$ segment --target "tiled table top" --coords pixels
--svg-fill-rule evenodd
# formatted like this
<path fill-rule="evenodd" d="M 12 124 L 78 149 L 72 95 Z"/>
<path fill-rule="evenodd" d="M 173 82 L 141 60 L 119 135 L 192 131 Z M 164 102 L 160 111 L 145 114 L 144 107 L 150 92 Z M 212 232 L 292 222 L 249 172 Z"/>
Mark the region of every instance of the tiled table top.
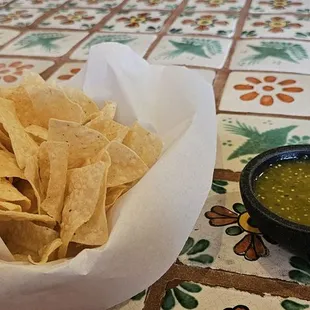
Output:
<path fill-rule="evenodd" d="M 151 63 L 185 65 L 195 70 L 214 85 L 218 116 L 218 153 L 212 189 L 194 229 L 181 252 L 177 261 L 165 275 L 152 286 L 114 309 L 130 310 L 185 309 L 228 310 L 298 310 L 310 308 L 310 263 L 281 249 L 255 227 L 242 204 L 238 186 L 239 173 L 247 162 L 258 153 L 273 147 L 290 144 L 310 143 L 310 107 L 309 103 L 310 67 L 310 0 L 162 0 L 1 0 L 0 5 L 0 86 L 16 86 L 25 68 L 37 71 L 46 79 L 55 79 L 59 82 L 70 79 L 78 72 L 87 58 L 89 48 L 94 44 L 113 41 L 128 45 Z"/>

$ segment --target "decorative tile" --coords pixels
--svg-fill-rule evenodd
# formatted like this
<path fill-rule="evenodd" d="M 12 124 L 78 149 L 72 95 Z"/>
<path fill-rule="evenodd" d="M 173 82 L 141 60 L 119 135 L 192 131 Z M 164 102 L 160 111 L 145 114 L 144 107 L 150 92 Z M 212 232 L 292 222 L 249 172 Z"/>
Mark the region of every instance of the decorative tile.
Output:
<path fill-rule="evenodd" d="M 296 15 L 259 15 L 255 14 L 253 15 L 249 15 L 245 23 L 242 33 L 242 37 L 246 38 L 261 37 L 286 38 L 292 38 L 310 40 L 310 32 L 308 31 L 310 28 L 310 16 Z"/>
<path fill-rule="evenodd" d="M 308 98 L 310 98 L 310 90 L 308 86 L 310 85 L 310 76 L 287 74 L 282 74 L 251 72 L 234 72 L 229 75 L 221 101 L 219 109 L 227 111 L 249 112 L 291 115 L 310 116 L 310 107 Z"/>
<path fill-rule="evenodd" d="M 50 61 L 39 60 L 33 59 L 22 59 L 0 58 L 0 83 L 1 87 L 6 86 L 11 87 L 19 84 L 21 78 L 25 70 L 30 70 L 36 72 L 41 73 L 54 64 L 54 62 Z"/>
<path fill-rule="evenodd" d="M 17 0 L 10 5 L 14 7 L 27 8 L 39 8 L 44 10 L 57 7 L 65 3 L 68 0 Z"/>
<path fill-rule="evenodd" d="M 71 32 L 49 31 L 29 31 L 17 39 L 12 42 L 2 50 L 1 49 L 0 54 L 9 55 L 9 54 L 20 55 L 42 56 L 53 57 L 58 57 L 63 55 L 69 51 L 72 47 L 85 37 L 89 33 L 83 32 Z"/>
<path fill-rule="evenodd" d="M 247 70 L 270 71 L 277 71 L 301 73 L 310 73 L 310 43 L 308 42 L 284 40 L 240 40 L 237 44 L 231 63 L 230 68 L 233 70 Z"/>
<path fill-rule="evenodd" d="M 169 17 L 168 12 L 162 12 L 154 11 L 150 12 L 136 11 L 122 11 L 114 16 L 103 26 L 102 30 L 112 32 L 114 31 L 119 32 L 131 32 L 138 33 L 142 32 L 149 33 L 154 33 L 159 32 L 162 28 L 166 19 Z"/>
<path fill-rule="evenodd" d="M 281 248 L 267 236 L 263 235 L 255 225 L 249 215 L 244 206 L 240 195 L 238 182 L 229 182 L 225 180 L 213 180 L 212 189 L 193 230 L 190 236 L 186 242 L 179 256 L 179 261 L 186 265 L 194 267 L 218 269 L 244 274 L 254 275 L 262 277 L 279 279 L 297 282 L 301 284 L 310 284 L 310 275 L 307 263 L 302 259 L 293 255 Z M 233 142 L 225 142 L 230 144 Z"/>
<path fill-rule="evenodd" d="M 108 310 L 141 310 L 144 308 L 144 304 L 146 296 L 146 290 L 144 290 L 133 297 L 128 301 L 125 302 L 110 309 Z"/>
<path fill-rule="evenodd" d="M 129 0 L 124 8 L 124 9 L 128 9 L 133 10 L 131 9 L 148 10 L 174 10 L 180 4 L 182 0 Z"/>
<path fill-rule="evenodd" d="M 293 298 L 289 298 L 285 299 L 277 296 L 264 295 L 262 296 L 232 289 L 233 288 L 212 287 L 192 282 L 182 282 L 177 285 L 175 283 L 172 288 L 167 289 L 162 302 L 162 310 L 206 309 L 219 310 L 256 310 L 260 309 L 269 310 L 300 310 L 309 308 L 310 304 L 309 301 Z"/>
<path fill-rule="evenodd" d="M 62 66 L 55 72 L 54 72 L 52 76 L 50 76 L 48 80 L 56 80 L 59 84 L 59 82 L 66 81 L 70 79 L 78 73 L 84 65 L 84 63 L 80 62 L 73 62 L 71 63 L 66 63 Z"/>
<path fill-rule="evenodd" d="M 113 8 L 117 6 L 123 2 L 123 0 L 74 0 L 69 3 L 71 7 L 72 6 L 75 6 L 81 8 L 89 8 L 106 9 Z"/>
<path fill-rule="evenodd" d="M 190 69 L 193 70 L 200 74 L 208 83 L 213 84 L 214 78 L 215 80 L 215 75 L 216 75 L 215 71 L 211 70 L 199 69 Z"/>
<path fill-rule="evenodd" d="M 2 45 L 8 42 L 12 39 L 16 37 L 20 32 L 15 30 L 7 29 L 0 29 L 0 45 Z"/>
<path fill-rule="evenodd" d="M 0 8 L 1 8 L 12 2 L 14 0 L 2 0 L 0 3 Z"/>
<path fill-rule="evenodd" d="M 185 13 L 181 14 L 171 26 L 169 32 L 169 33 L 174 34 L 202 34 L 215 35 L 227 37 L 231 37 L 233 36 L 238 18 L 238 14 L 219 14 L 197 13 L 192 13 Z"/>
<path fill-rule="evenodd" d="M 6 8 L 1 10 L 0 19 L 0 24 L 3 26 L 25 27 L 31 24 L 44 13 L 37 9 L 26 9 L 10 8 Z"/>
<path fill-rule="evenodd" d="M 109 11 L 104 9 L 62 9 L 57 12 L 45 20 L 40 23 L 39 27 L 57 28 L 76 29 L 81 29 L 85 30 L 90 29 L 93 27 L 107 15 L 109 14 Z"/>
<path fill-rule="evenodd" d="M 190 0 L 185 10 L 188 11 L 240 11 L 243 7 L 245 4 L 245 0 Z"/>
<path fill-rule="evenodd" d="M 91 46 L 97 44 L 105 42 L 115 42 L 127 45 L 131 47 L 135 52 L 142 56 L 145 54 L 149 47 L 156 38 L 156 35 L 134 34 L 116 34 L 98 33 L 94 33 L 74 51 L 70 58 L 72 59 L 85 60 L 87 59 L 89 50 Z"/>
<path fill-rule="evenodd" d="M 231 44 L 231 41 L 227 39 L 219 39 L 201 38 L 188 36 L 184 37 L 172 36 L 165 36 L 160 42 L 150 56 L 148 60 L 152 63 L 169 64 L 189 65 L 210 67 L 215 68 L 221 68 L 224 64 L 226 58 Z"/>
<path fill-rule="evenodd" d="M 241 171 L 247 162 L 255 156 L 269 149 L 285 145 L 298 144 L 310 144 L 309 127 L 309 121 L 305 120 L 301 120 L 284 118 L 278 118 L 262 117 L 246 115 L 239 115 L 217 114 L 218 124 L 218 134 L 219 138 L 216 168 L 220 168 L 235 171 Z"/>
<path fill-rule="evenodd" d="M 282 1 L 276 0 L 253 0 L 250 9 L 250 13 L 286 13 L 290 12 L 295 13 L 306 14 L 310 13 L 310 3 L 306 0 L 280 0 Z"/>

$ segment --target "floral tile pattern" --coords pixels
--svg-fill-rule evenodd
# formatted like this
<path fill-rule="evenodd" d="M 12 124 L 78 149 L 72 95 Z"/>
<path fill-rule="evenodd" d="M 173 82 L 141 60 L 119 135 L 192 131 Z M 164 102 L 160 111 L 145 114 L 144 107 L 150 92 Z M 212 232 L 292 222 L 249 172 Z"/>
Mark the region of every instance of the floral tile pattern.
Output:
<path fill-rule="evenodd" d="M 2 9 L 0 13 L 0 24 L 3 26 L 8 26 L 23 27 L 27 26 L 31 24 L 44 13 L 37 9 L 27 9 L 9 8 L 5 8 L 7 9 Z"/>
<path fill-rule="evenodd" d="M 70 6 L 75 7 L 75 6 L 81 8 L 88 8 L 107 9 L 111 9 L 115 7 L 116 7 L 124 1 L 122 0 L 74 0 L 70 2 Z"/>
<path fill-rule="evenodd" d="M 84 32 L 77 32 L 35 31 L 29 31 L 17 39 L 12 42 L 2 50 L 0 52 L 1 55 L 13 54 L 16 55 L 25 55 L 40 56 L 57 57 L 61 56 L 68 52 L 73 46 L 85 37 L 88 34 Z"/>
<path fill-rule="evenodd" d="M 15 30 L 7 29 L 0 29 L 0 46 L 8 42 L 12 39 L 16 37 L 20 32 Z"/>
<path fill-rule="evenodd" d="M 291 72 L 308 74 L 310 69 L 310 43 L 300 41 L 280 40 L 240 40 L 237 44 L 230 66 L 231 70 L 247 70 L 270 71 L 274 71 Z"/>
<path fill-rule="evenodd" d="M 109 14 L 109 11 L 104 9 L 99 9 L 95 10 L 91 9 L 90 10 L 84 9 L 61 9 L 50 17 L 40 23 L 39 27 L 44 27 L 72 29 L 81 29 L 85 30 L 90 29 L 96 25 L 102 18 Z"/>
<path fill-rule="evenodd" d="M 125 10 L 129 9 L 132 10 L 136 9 L 143 10 L 174 10 L 181 2 L 181 0 L 129 0 L 125 6 L 124 8 Z"/>
<path fill-rule="evenodd" d="M 172 36 L 166 36 L 159 43 L 148 59 L 151 63 L 170 64 L 188 65 L 209 67 L 216 68 L 221 68 L 224 63 L 232 41 L 226 39 L 208 38 L 201 38 L 188 36 L 184 37 Z"/>
<path fill-rule="evenodd" d="M 84 65 L 84 63 L 80 62 L 69 62 L 71 63 L 66 63 L 62 66 L 55 72 L 49 77 L 49 80 L 54 80 L 58 83 L 69 80 L 77 74 L 81 69 Z"/>
<path fill-rule="evenodd" d="M 256 310 L 260 309 L 269 310 L 299 310 L 309 308 L 310 303 L 307 301 L 294 298 L 285 299 L 281 297 L 265 295 L 261 296 L 240 291 L 233 289 L 229 289 L 218 287 L 212 287 L 192 282 L 182 282 L 178 285 L 175 285 L 167 290 L 162 302 L 162 310 L 202 309 L 223 310 Z M 208 309 L 204 306 L 208 305 Z"/>
<path fill-rule="evenodd" d="M 275 14 L 294 12 L 302 14 L 309 14 L 310 4 L 307 0 L 253 0 L 251 6 L 249 13 L 254 13 L 277 13 Z"/>
<path fill-rule="evenodd" d="M 41 73 L 54 64 L 55 63 L 51 61 L 47 61 L 32 59 L 20 59 L 0 58 L 0 87 L 6 86 L 10 87 L 14 86 L 18 84 L 25 70 L 31 70 L 36 72 Z"/>
<path fill-rule="evenodd" d="M 310 76 L 297 75 L 293 74 L 275 74 L 256 72 L 232 72 L 227 81 L 220 105 L 220 109 L 227 111 L 250 112 L 290 115 L 295 115 L 306 116 L 310 115 L 310 107 L 307 100 L 310 96 L 310 92 L 308 86 L 310 83 Z"/>
<path fill-rule="evenodd" d="M 46 11 L 44 10 L 49 9 L 57 7 L 65 3 L 67 1 L 65 0 L 47 0 L 49 1 L 43 0 L 17 0 L 10 5 L 14 7 L 25 8 L 36 8 L 45 9 L 42 11 Z"/>
<path fill-rule="evenodd" d="M 149 47 L 156 38 L 157 37 L 153 35 L 137 34 L 121 34 L 99 33 L 95 33 L 90 36 L 87 40 L 80 45 L 70 57 L 72 59 L 82 60 L 86 60 L 91 46 L 97 44 L 105 42 L 115 42 L 127 45 L 133 49 L 137 53 L 143 57 Z"/>
<path fill-rule="evenodd" d="M 185 14 L 181 14 L 172 25 L 170 28 L 169 33 L 174 34 L 202 34 L 215 35 L 227 37 L 232 37 L 234 33 L 235 27 L 238 19 L 238 15 L 234 14 L 220 14 L 198 13 L 187 13 Z"/>
<path fill-rule="evenodd" d="M 300 144 L 306 144 L 310 143 L 309 129 L 308 131 L 309 122 L 305 120 L 278 118 L 263 117 L 247 115 L 240 115 L 218 114 L 218 134 L 219 138 L 218 149 L 218 155 L 216 167 L 240 172 L 248 161 L 258 154 L 269 149 L 285 145 Z"/>
<path fill-rule="evenodd" d="M 260 15 L 256 14 L 254 15 L 249 15 L 243 29 L 242 33 L 242 37 L 246 38 L 261 37 L 286 38 L 292 38 L 310 40 L 310 34 L 309 30 L 310 24 L 310 16 L 280 15 Z"/>
<path fill-rule="evenodd" d="M 139 11 L 123 11 L 114 16 L 103 26 L 102 30 L 112 32 L 116 31 L 117 32 L 122 32 L 145 33 L 155 33 L 159 32 L 162 28 L 166 19 L 170 16 L 156 11 L 149 12 Z"/>
<path fill-rule="evenodd" d="M 245 3 L 245 0 L 189 0 L 188 4 L 186 8 L 186 11 L 240 11 L 243 7 Z"/>

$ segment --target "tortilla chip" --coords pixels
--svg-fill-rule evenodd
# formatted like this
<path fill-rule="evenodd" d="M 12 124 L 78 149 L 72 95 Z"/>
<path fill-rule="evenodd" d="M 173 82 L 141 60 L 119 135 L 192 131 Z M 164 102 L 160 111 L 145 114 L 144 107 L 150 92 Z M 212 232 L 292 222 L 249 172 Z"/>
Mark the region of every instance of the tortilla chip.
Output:
<path fill-rule="evenodd" d="M 150 132 L 143 128 L 137 121 L 129 131 L 126 137 L 124 138 L 123 143 L 138 154 L 145 163 L 150 167 L 157 161 L 162 151 L 163 144 L 160 138 L 156 135 Z"/>
<path fill-rule="evenodd" d="M 30 200 L 31 204 L 30 208 L 27 211 L 27 212 L 32 213 L 37 213 L 38 211 L 38 200 L 35 193 L 33 188 L 31 184 L 26 180 L 21 179 L 16 182 L 14 182 L 14 186 L 19 192 Z"/>
<path fill-rule="evenodd" d="M 108 226 L 105 207 L 107 175 L 109 166 L 105 164 L 104 178 L 103 179 L 101 185 L 99 197 L 95 210 L 89 221 L 80 226 L 76 231 L 73 236 L 72 241 L 77 243 L 89 245 L 95 245 L 99 246 L 104 244 L 107 242 L 109 234 L 108 230 Z"/>
<path fill-rule="evenodd" d="M 108 119 L 114 119 L 116 112 L 116 110 L 117 106 L 115 102 L 111 101 L 108 101 L 104 102 L 104 107 L 98 112 L 92 114 L 87 117 L 86 118 L 83 123 L 84 124 L 85 124 L 94 119 L 98 117 L 100 117 Z"/>
<path fill-rule="evenodd" d="M 23 171 L 18 167 L 14 154 L 10 153 L 6 151 L 0 150 L 0 177 L 17 177 L 23 179 L 25 178 Z"/>
<path fill-rule="evenodd" d="M 107 147 L 107 151 L 111 158 L 111 166 L 108 172 L 107 186 L 112 187 L 120 185 L 134 181 L 141 178 L 148 170 L 147 166 L 137 154 L 126 146 L 116 141 L 111 141 Z"/>
<path fill-rule="evenodd" d="M 42 203 L 41 207 L 47 214 L 53 218 L 58 222 L 60 222 L 62 209 L 63 207 L 64 194 L 66 186 L 67 174 L 68 159 L 69 153 L 69 145 L 64 142 L 45 142 L 47 149 L 49 165 L 48 169 L 49 171 L 49 177 L 45 200 Z"/>
<path fill-rule="evenodd" d="M 29 199 L 20 193 L 10 182 L 3 178 L 0 178 L 0 201 L 3 201 L 12 202 L 21 206 L 23 210 L 23 211 L 27 211 L 30 207 L 31 204 Z"/>
<path fill-rule="evenodd" d="M 129 129 L 128 127 L 114 121 L 110 119 L 107 119 L 101 116 L 100 116 L 87 123 L 86 126 L 95 130 L 103 134 L 109 141 L 116 140 L 122 142 L 124 138 L 127 134 Z"/>
<path fill-rule="evenodd" d="M 31 125 L 27 127 L 26 126 L 25 131 L 29 134 L 30 134 L 34 141 L 40 144 L 45 141 L 47 140 L 48 130 L 40 126 L 35 125 Z"/>
<path fill-rule="evenodd" d="M 106 211 L 113 207 L 117 200 L 118 199 L 120 198 L 126 189 L 128 187 L 125 185 L 119 185 L 121 186 L 111 187 L 107 189 L 107 194 L 106 198 L 105 207 Z"/>
<path fill-rule="evenodd" d="M 60 235 L 63 243 L 59 250 L 59 258 L 65 258 L 68 246 L 68 245 L 77 229 L 89 220 L 93 214 L 95 210 L 99 197 L 102 181 L 104 177 L 104 173 L 106 168 L 104 163 L 99 162 L 97 163 L 80 168 L 72 169 L 68 177 L 68 184 L 67 195 L 65 199 L 64 207 L 62 213 L 62 219 Z"/>
<path fill-rule="evenodd" d="M 31 255 L 32 259 L 38 260 L 39 256 L 39 251 L 56 239 L 58 238 L 58 233 L 52 229 L 44 226 L 37 225 L 29 221 L 12 221 L 7 234 L 4 241 L 11 252 L 14 256 L 18 254 L 21 255 Z"/>
<path fill-rule="evenodd" d="M 25 131 L 21 123 L 17 118 L 14 107 L 13 102 L 5 99 L 0 99 L 0 121 L 3 125 L 4 129 L 8 132 L 16 158 L 18 166 L 22 169 L 25 168 L 26 162 L 28 158 L 36 154 L 38 150 L 38 146 L 30 137 Z"/>
<path fill-rule="evenodd" d="M 40 121 L 39 121 L 35 111 L 31 100 L 27 92 L 23 86 L 18 86 L 9 96 L 8 94 L 7 99 L 13 101 L 16 112 L 16 114 L 19 120 L 24 127 L 26 127 L 32 124 L 35 124 L 40 125 Z"/>
<path fill-rule="evenodd" d="M 0 97 L 3 98 L 7 99 L 14 90 L 15 92 L 16 87 L 0 87 Z"/>
<path fill-rule="evenodd" d="M 31 255 L 28 255 L 28 259 L 31 263 L 36 265 L 38 264 L 42 264 L 46 263 L 50 260 L 54 260 L 55 258 L 56 252 L 55 252 L 62 244 L 62 242 L 60 238 L 57 238 L 50 243 L 46 245 L 41 249 L 39 251 L 40 260 L 37 262 L 34 261 Z"/>
<path fill-rule="evenodd" d="M 5 148 L 5 150 L 7 150 L 11 152 L 13 151 L 11 141 L 9 137 L 7 132 L 4 129 L 1 123 L 0 128 L 0 142 Z"/>
<path fill-rule="evenodd" d="M 70 100 L 69 99 L 62 90 L 48 86 L 40 86 L 33 85 L 25 87 L 32 102 L 33 107 L 36 113 L 40 118 L 41 127 L 48 128 L 49 119 L 54 118 L 62 120 L 73 121 L 80 123 L 86 117 L 81 107 Z"/>
<path fill-rule="evenodd" d="M 42 197 L 42 199 L 45 199 L 48 185 L 48 183 L 50 176 L 50 169 L 48 151 L 47 142 L 43 142 L 40 146 L 39 148 L 38 157 L 39 175 L 40 181 L 40 189 Z"/>
<path fill-rule="evenodd" d="M 25 86 L 30 85 L 40 85 L 44 86 L 46 83 L 44 79 L 43 79 L 39 73 L 27 70 L 26 69 L 23 73 L 23 78 L 21 84 L 21 85 Z"/>
<path fill-rule="evenodd" d="M 11 211 L 22 212 L 22 209 L 20 205 L 15 204 L 7 202 L 0 201 L 0 210 L 7 211 Z"/>
<path fill-rule="evenodd" d="M 3 221 L 31 221 L 35 221 L 43 223 L 51 227 L 54 227 L 56 223 L 52 218 L 46 215 L 36 214 L 26 212 L 12 211 L 6 211 L 0 210 L 0 222 Z"/>
<path fill-rule="evenodd" d="M 108 139 L 98 132 L 92 129 L 86 127 L 80 124 L 73 122 L 69 122 L 53 119 L 51 119 L 49 124 L 48 137 L 48 141 L 54 141 L 65 142 L 69 143 L 69 158 L 68 165 L 69 169 L 74 168 L 81 167 L 85 162 L 88 158 L 92 158 L 97 154 L 109 143 Z"/>
<path fill-rule="evenodd" d="M 76 88 L 68 87 L 61 87 L 60 85 L 61 88 L 69 99 L 76 104 L 78 104 L 82 109 L 85 114 L 86 118 L 92 114 L 95 113 L 99 112 L 99 110 L 95 102 L 90 99 L 89 97 L 84 94 L 82 90 Z"/>

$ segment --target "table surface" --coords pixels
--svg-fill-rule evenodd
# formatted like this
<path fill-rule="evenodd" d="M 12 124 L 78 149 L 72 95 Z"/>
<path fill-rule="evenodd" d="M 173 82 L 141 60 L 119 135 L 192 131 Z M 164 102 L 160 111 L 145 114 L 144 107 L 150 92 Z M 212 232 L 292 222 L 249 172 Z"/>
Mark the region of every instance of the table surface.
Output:
<path fill-rule="evenodd" d="M 86 61 L 89 47 L 96 43 L 113 41 L 127 44 L 151 63 L 184 65 L 196 71 L 214 85 L 217 111 L 218 131 L 218 149 L 212 189 L 195 227 L 176 262 L 166 274 L 152 286 L 114 309 L 141 310 L 174 309 L 243 310 L 297 310 L 310 308 L 310 263 L 281 249 L 258 230 L 243 207 L 238 187 L 238 179 L 243 166 L 256 154 L 273 147 L 290 144 L 310 143 L 309 129 L 310 107 L 309 101 L 310 69 L 310 1 L 305 0 L 227 0 L 32 0 L 1 1 L 0 6 L 0 85 L 12 86 L 18 84 L 24 69 L 30 69 L 38 72 L 46 79 L 55 79 L 59 82 L 70 79 L 77 73 Z"/>

